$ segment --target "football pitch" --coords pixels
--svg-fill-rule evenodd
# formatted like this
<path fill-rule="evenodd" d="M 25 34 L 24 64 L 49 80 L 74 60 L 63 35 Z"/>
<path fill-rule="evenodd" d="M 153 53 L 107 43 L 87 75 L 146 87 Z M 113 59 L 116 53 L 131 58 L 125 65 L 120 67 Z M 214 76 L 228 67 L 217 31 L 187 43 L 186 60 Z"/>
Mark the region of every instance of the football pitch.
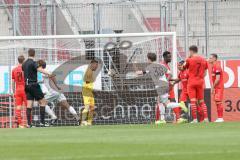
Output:
<path fill-rule="evenodd" d="M 183 125 L 169 124 L 157 127 L 154 125 L 123 125 L 80 127 L 67 127 L 45 128 L 17 129 L 0 129 L 0 160 L 85 160 L 89 160 L 93 159 L 102 160 L 112 159 L 117 160 L 176 160 L 174 159 L 183 160 L 240 160 L 240 123 L 224 123 L 220 124 L 212 123 L 207 124 L 181 124 Z"/>

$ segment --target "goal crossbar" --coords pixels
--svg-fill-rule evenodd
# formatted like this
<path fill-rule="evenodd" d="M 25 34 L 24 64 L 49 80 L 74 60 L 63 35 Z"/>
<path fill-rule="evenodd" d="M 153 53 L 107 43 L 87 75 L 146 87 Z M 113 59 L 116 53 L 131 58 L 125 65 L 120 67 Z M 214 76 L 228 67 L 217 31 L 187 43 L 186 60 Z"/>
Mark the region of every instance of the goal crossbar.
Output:
<path fill-rule="evenodd" d="M 171 36 L 176 37 L 176 32 L 149 32 L 145 33 L 131 33 L 113 34 L 93 34 L 75 35 L 53 35 L 35 36 L 0 36 L 0 40 L 36 40 L 53 39 L 70 39 L 93 38 L 107 38 L 124 37 L 136 37 L 153 36 Z"/>

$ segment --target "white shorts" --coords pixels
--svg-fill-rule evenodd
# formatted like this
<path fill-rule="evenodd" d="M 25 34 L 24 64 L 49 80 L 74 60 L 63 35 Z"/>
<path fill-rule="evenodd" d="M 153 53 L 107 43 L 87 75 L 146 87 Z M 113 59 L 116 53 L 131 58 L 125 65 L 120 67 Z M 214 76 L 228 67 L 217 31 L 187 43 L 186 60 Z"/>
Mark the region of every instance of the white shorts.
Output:
<path fill-rule="evenodd" d="M 52 102 L 55 100 L 57 100 L 59 102 L 66 100 L 66 98 L 64 94 L 59 92 L 50 92 L 46 94 L 45 97 L 46 100 L 51 103 Z"/>
<path fill-rule="evenodd" d="M 158 97 L 159 98 L 159 102 L 161 103 L 165 103 L 164 104 L 168 102 L 169 94 L 167 93 L 164 94 Z"/>

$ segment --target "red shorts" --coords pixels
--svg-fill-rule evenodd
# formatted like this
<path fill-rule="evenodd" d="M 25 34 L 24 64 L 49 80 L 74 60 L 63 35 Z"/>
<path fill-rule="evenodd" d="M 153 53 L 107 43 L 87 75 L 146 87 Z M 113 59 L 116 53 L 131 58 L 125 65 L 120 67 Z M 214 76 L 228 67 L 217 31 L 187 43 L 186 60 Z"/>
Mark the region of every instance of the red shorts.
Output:
<path fill-rule="evenodd" d="M 20 106 L 25 105 L 26 107 L 27 103 L 27 100 L 26 95 L 24 91 L 20 92 L 16 92 L 14 96 L 15 96 L 15 104 L 16 106 Z"/>
<path fill-rule="evenodd" d="M 199 83 L 200 84 L 188 84 L 188 93 L 190 100 L 193 99 L 201 100 L 204 99 L 204 89 L 203 84 Z"/>
<path fill-rule="evenodd" d="M 186 89 L 182 90 L 180 97 L 180 101 L 186 102 L 188 98 L 188 93 Z"/>
<path fill-rule="evenodd" d="M 172 86 L 169 91 L 169 99 L 175 99 L 175 97 L 174 88 Z"/>
<path fill-rule="evenodd" d="M 223 90 L 225 89 L 221 88 L 215 88 L 214 99 L 216 101 L 222 101 L 223 99 Z"/>

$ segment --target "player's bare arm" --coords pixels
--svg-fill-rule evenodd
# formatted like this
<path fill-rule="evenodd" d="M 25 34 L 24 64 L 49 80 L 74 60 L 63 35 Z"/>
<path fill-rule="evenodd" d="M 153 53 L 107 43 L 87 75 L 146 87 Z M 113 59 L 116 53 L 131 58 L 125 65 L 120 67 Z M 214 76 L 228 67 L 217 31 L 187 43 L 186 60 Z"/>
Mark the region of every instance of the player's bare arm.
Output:
<path fill-rule="evenodd" d="M 52 77 L 49 77 L 50 79 L 58 90 L 61 90 L 61 87 L 59 87 L 56 79 L 56 75 L 53 74 Z"/>
<path fill-rule="evenodd" d="M 176 79 L 172 79 L 169 81 L 173 82 L 173 85 L 177 84 L 182 81 L 180 80 L 182 79 L 177 78 Z"/>
<path fill-rule="evenodd" d="M 145 70 L 140 70 L 135 72 L 137 73 L 135 74 L 139 75 L 143 75 L 149 72 Z"/>

